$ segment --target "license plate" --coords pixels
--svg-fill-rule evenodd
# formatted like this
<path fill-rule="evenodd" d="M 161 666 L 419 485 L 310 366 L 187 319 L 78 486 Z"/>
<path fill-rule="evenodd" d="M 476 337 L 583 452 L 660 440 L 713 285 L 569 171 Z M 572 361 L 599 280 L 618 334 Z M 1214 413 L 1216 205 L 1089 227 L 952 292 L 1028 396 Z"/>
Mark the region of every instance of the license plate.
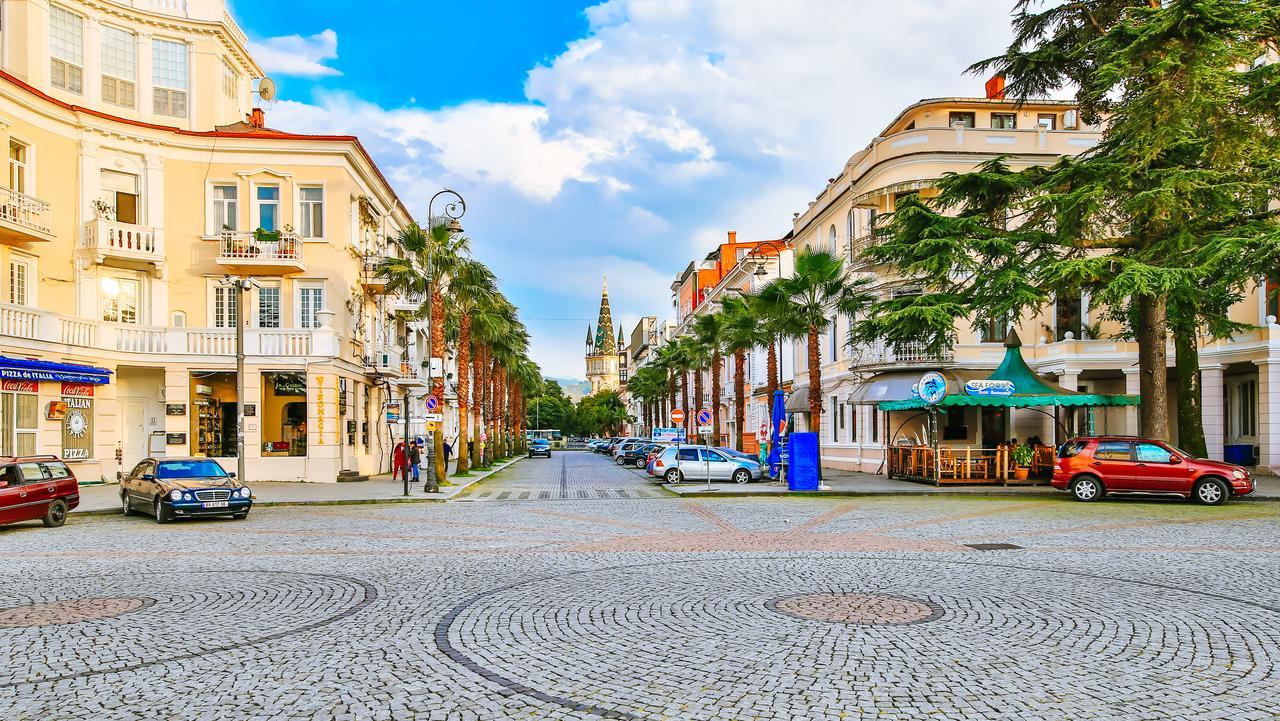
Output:
<path fill-rule="evenodd" d="M 229 507 L 229 501 L 213 501 L 211 502 L 206 502 L 202 503 L 202 508 L 224 508 Z"/>

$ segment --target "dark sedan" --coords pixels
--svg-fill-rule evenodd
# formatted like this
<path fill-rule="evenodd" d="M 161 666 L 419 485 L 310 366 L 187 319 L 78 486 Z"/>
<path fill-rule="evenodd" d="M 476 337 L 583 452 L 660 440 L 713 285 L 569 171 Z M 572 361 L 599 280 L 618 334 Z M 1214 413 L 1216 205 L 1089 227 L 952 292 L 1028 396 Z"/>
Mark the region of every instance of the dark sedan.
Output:
<path fill-rule="evenodd" d="M 227 473 L 216 461 L 206 458 L 148 458 L 139 463 L 121 482 L 121 499 L 124 515 L 132 515 L 138 511 L 150 512 L 158 523 L 168 523 L 176 518 L 217 515 L 229 515 L 236 519 L 246 518 L 252 506 L 252 497 L 249 489 L 236 480 L 234 473 Z"/>

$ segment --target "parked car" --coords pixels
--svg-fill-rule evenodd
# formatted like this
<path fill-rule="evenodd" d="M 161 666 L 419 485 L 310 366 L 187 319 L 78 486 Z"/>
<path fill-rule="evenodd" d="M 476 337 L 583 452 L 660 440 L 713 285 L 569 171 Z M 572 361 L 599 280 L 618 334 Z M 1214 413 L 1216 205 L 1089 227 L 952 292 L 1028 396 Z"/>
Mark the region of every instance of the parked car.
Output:
<path fill-rule="evenodd" d="M 755 460 L 740 459 L 724 454 L 713 448 L 702 446 L 670 446 L 654 459 L 651 465 L 651 472 L 667 483 L 679 483 L 685 480 L 722 480 L 743 484 L 762 478 L 762 469 Z"/>
<path fill-rule="evenodd" d="M 545 439 L 534 439 L 529 442 L 528 449 L 528 457 L 532 458 L 540 455 L 550 459 L 551 455 L 551 442 Z"/>
<path fill-rule="evenodd" d="M 236 519 L 246 518 L 252 507 L 251 490 L 239 482 L 233 473 L 227 473 L 215 460 L 199 457 L 184 458 L 147 458 L 140 462 L 121 482 L 120 494 L 123 512 L 127 516 L 143 510 L 153 515 L 157 523 L 168 523 L 176 518 L 218 515 L 230 515 Z"/>
<path fill-rule="evenodd" d="M 657 444 L 645 441 L 628 446 L 622 453 L 615 457 L 615 461 L 621 466 L 632 465 L 637 468 L 645 468 L 648 460 L 651 453 L 660 448 Z"/>
<path fill-rule="evenodd" d="M 40 519 L 46 527 L 59 527 L 63 525 L 69 511 L 77 507 L 79 502 L 78 482 L 72 471 L 63 461 L 52 455 L 36 456 L 0 457 L 0 525 Z"/>
<path fill-rule="evenodd" d="M 1220 504 L 1229 497 L 1246 495 L 1254 491 L 1254 481 L 1246 468 L 1218 461 L 1197 458 L 1157 440 L 1118 436 L 1101 436 L 1071 439 L 1058 449 L 1058 458 L 1051 483 L 1056 488 L 1070 491 L 1077 501 L 1094 501 L 1110 494 L 1139 494 L 1176 495 L 1210 505 Z"/>
<path fill-rule="evenodd" d="M 603 438 L 593 449 L 597 453 L 606 454 L 606 455 L 610 453 L 612 444 L 621 439 L 615 437 Z"/>
<path fill-rule="evenodd" d="M 758 456 L 753 454 L 727 447 L 717 447 L 714 449 L 724 454 L 752 461 L 758 463 Z"/>
<path fill-rule="evenodd" d="M 611 455 L 616 463 L 623 465 L 623 457 L 625 453 L 633 449 L 649 444 L 649 440 L 638 438 L 626 438 L 614 446 Z"/>

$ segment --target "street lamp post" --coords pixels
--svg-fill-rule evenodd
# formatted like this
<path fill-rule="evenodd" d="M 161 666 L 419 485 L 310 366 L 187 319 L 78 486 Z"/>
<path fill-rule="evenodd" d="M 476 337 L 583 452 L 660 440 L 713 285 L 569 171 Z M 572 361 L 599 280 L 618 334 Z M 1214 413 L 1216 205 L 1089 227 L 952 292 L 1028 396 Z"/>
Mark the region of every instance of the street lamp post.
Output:
<path fill-rule="evenodd" d="M 466 209 L 465 201 L 458 192 L 445 188 L 432 195 L 428 204 L 428 215 L 429 231 L 435 229 L 436 217 L 433 212 L 434 203 L 442 196 L 447 196 L 443 210 L 442 223 L 451 234 L 461 233 L 462 229 L 459 220 L 465 213 Z M 427 353 L 428 382 L 431 394 L 436 394 L 433 340 L 432 329 L 436 320 L 432 315 L 435 309 L 433 304 L 434 292 L 433 262 L 431 246 L 428 242 L 426 266 L 428 318 Z M 435 469 L 435 456 L 437 452 L 443 452 L 443 431 L 438 425 L 432 436 L 432 443 L 428 446 L 427 457 L 427 465 L 426 492 L 437 492 L 439 487 Z M 440 369 L 441 380 L 437 400 L 440 404 L 439 408 L 443 411 L 443 358 Z"/>
<path fill-rule="evenodd" d="M 767 277 L 768 273 L 763 258 L 763 254 L 758 253 L 763 249 L 774 249 L 773 255 L 776 259 L 777 279 L 782 279 L 782 262 L 781 251 L 786 248 L 786 242 L 781 240 L 759 242 L 743 259 L 744 263 L 755 257 L 757 263 L 754 275 L 760 278 Z M 781 389 L 782 381 L 782 363 L 783 349 L 781 330 L 776 335 L 775 369 L 777 382 L 777 388 L 771 389 L 770 404 L 772 403 L 772 391 Z M 785 463 L 780 463 L 780 482 L 785 483 L 786 474 Z M 773 407 L 770 405 L 770 415 Z"/>

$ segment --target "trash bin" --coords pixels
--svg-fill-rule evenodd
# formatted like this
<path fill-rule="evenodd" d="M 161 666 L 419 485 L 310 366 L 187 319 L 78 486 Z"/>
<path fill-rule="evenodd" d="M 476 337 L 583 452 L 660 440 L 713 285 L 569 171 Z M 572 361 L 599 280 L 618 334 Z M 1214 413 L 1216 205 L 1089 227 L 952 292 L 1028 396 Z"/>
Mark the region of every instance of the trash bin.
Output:
<path fill-rule="evenodd" d="M 790 490 L 819 490 L 818 449 L 818 438 L 816 433 L 791 433 L 783 450 L 788 454 L 787 482 Z"/>
<path fill-rule="evenodd" d="M 1231 464 L 1250 466 L 1256 465 L 1256 461 L 1253 444 L 1228 444 L 1224 446 L 1224 461 Z"/>

